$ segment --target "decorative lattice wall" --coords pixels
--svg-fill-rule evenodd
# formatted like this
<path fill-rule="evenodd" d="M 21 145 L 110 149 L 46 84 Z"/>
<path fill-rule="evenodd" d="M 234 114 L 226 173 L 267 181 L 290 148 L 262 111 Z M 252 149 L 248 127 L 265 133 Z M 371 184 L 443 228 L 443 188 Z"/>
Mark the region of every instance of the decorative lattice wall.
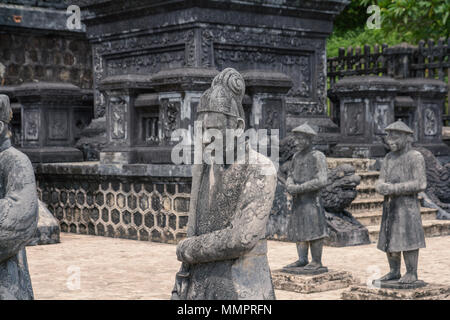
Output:
<path fill-rule="evenodd" d="M 123 238 L 146 241 L 152 241 L 174 243 L 185 237 L 189 206 L 190 188 L 190 178 L 152 178 L 147 176 L 137 177 L 110 176 L 88 174 L 84 175 L 49 173 L 38 173 L 36 174 L 38 189 L 38 196 L 47 206 L 60 223 L 61 231 L 65 232 Z"/>

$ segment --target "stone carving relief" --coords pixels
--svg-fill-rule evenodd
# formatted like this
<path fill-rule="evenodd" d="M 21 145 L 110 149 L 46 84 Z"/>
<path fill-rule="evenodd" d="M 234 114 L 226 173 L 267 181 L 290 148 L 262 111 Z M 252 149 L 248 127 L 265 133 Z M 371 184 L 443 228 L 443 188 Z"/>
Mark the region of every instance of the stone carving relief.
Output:
<path fill-rule="evenodd" d="M 111 130 L 111 139 L 126 139 L 127 135 L 126 118 L 126 114 L 127 102 L 125 97 L 112 96 L 110 99 L 111 121 L 112 125 Z"/>
<path fill-rule="evenodd" d="M 185 53 L 183 49 L 178 51 L 158 53 L 148 53 L 143 55 L 137 56 L 122 57 L 114 59 L 107 59 L 106 62 L 108 76 L 117 75 L 125 73 L 138 74 L 147 73 L 155 73 L 162 69 L 180 67 L 184 64 L 185 58 Z"/>
<path fill-rule="evenodd" d="M 66 111 L 58 111 L 54 110 L 56 111 L 50 111 L 49 114 L 49 124 L 50 122 L 49 131 L 49 139 L 54 140 L 64 140 L 68 139 L 68 134 L 69 134 L 68 130 L 69 126 L 68 121 L 68 115 Z"/>
<path fill-rule="evenodd" d="M 374 124 L 375 134 L 384 134 L 384 130 L 388 124 L 389 118 L 388 120 L 388 115 L 389 105 L 385 104 L 379 104 L 375 106 L 374 115 Z"/>
<path fill-rule="evenodd" d="M 93 63 L 94 77 L 93 75 L 94 81 L 94 99 L 95 113 L 95 117 L 98 118 L 105 116 L 106 106 L 105 100 L 105 96 L 98 89 L 98 85 L 103 78 L 104 68 L 103 69 L 104 62 L 100 52 L 100 45 L 93 45 Z"/>
<path fill-rule="evenodd" d="M 318 76 L 317 98 L 320 103 L 315 113 L 325 113 L 326 89 L 324 84 L 319 83 L 326 80 L 325 65 L 323 53 L 325 52 L 324 41 L 317 39 L 306 39 L 296 32 L 273 32 L 265 30 L 263 34 L 259 28 L 246 28 L 245 31 L 238 27 L 226 26 L 202 31 L 201 63 L 203 67 L 208 67 L 215 63 L 216 68 L 221 69 L 230 66 L 242 69 L 247 69 L 251 63 L 261 69 L 275 70 L 274 65 L 277 65 L 277 71 L 284 72 L 292 77 L 294 84 L 287 96 L 302 98 L 314 98 L 312 85 L 314 76 Z M 283 49 L 297 52 L 289 54 L 281 53 Z M 314 50 L 316 51 L 317 61 L 313 61 Z"/>
<path fill-rule="evenodd" d="M 162 126 L 163 130 L 164 138 L 167 142 L 171 141 L 171 136 L 172 132 L 178 128 L 179 117 L 180 107 L 180 101 L 171 101 L 168 99 L 162 99 L 161 104 L 163 112 L 163 121 Z"/>
<path fill-rule="evenodd" d="M 39 137 L 39 127 L 40 117 L 39 110 L 29 110 L 25 112 L 24 113 L 25 118 L 24 127 L 24 137 L 26 141 L 38 141 Z"/>
<path fill-rule="evenodd" d="M 346 126 L 347 135 L 360 135 L 364 134 L 364 125 L 365 125 L 363 109 L 364 106 L 360 103 L 345 103 L 345 112 L 346 120 L 347 128 Z"/>
<path fill-rule="evenodd" d="M 438 132 L 438 120 L 435 112 L 432 107 L 427 107 L 424 111 L 424 116 L 423 114 L 424 120 L 424 134 L 428 136 L 433 136 L 437 134 Z"/>

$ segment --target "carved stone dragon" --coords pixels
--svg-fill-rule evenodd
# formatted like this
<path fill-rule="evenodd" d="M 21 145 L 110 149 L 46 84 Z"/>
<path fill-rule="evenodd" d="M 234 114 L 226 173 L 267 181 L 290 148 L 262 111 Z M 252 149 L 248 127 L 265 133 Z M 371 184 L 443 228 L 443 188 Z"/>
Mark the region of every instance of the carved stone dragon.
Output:
<path fill-rule="evenodd" d="M 423 156 L 425 160 L 427 180 L 427 186 L 425 193 L 432 202 L 441 209 L 437 215 L 437 219 L 450 219 L 450 163 L 443 165 L 441 163 L 428 149 L 420 147 L 415 147 L 414 149 L 420 152 Z M 430 206 L 429 204 L 425 203 L 424 206 Z"/>

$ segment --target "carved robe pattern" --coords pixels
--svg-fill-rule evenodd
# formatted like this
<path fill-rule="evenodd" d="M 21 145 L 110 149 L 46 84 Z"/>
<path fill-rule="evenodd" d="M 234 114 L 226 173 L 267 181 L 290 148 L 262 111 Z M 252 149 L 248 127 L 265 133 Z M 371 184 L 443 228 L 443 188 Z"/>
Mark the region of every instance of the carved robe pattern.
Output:
<path fill-rule="evenodd" d="M 188 228 L 188 237 L 179 244 L 177 251 L 178 258 L 189 265 L 190 280 L 187 295 L 188 300 L 221 299 L 271 299 L 275 298 L 267 256 L 267 246 L 265 238 L 267 222 L 272 205 L 276 186 L 276 169 L 270 160 L 250 149 L 249 153 L 259 159 L 259 164 L 233 164 L 227 168 L 216 164 L 212 170 L 210 165 L 194 165 L 192 190 Z"/>

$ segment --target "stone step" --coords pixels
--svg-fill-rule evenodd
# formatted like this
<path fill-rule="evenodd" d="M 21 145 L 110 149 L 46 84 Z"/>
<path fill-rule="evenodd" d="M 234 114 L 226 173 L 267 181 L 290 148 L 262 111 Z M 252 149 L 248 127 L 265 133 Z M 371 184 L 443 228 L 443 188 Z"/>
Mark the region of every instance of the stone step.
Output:
<path fill-rule="evenodd" d="M 377 226 L 379 227 L 381 223 L 382 214 L 382 210 L 376 210 L 374 211 L 370 211 L 357 213 L 353 215 L 359 222 L 365 226 Z M 426 208 L 421 208 L 421 213 L 422 221 L 433 220 L 435 220 L 437 211 L 436 209 Z"/>
<path fill-rule="evenodd" d="M 363 188 L 367 188 L 371 187 L 373 188 L 375 184 L 379 177 L 379 172 L 377 171 L 371 171 L 367 172 L 357 172 L 355 173 L 361 177 L 361 181 L 359 186 L 357 187 Z"/>
<path fill-rule="evenodd" d="M 425 237 L 430 237 L 445 236 L 450 235 L 450 220 L 424 220 L 423 224 L 425 235 Z M 378 240 L 380 225 L 367 226 L 367 230 L 368 229 L 371 242 L 377 242 Z"/>
<path fill-rule="evenodd" d="M 378 210 L 382 209 L 384 198 L 379 196 L 363 199 L 358 199 L 358 196 L 351 204 L 348 209 L 352 214 L 355 214 L 363 212 Z"/>
<path fill-rule="evenodd" d="M 357 193 L 357 198 L 356 196 L 355 200 L 359 200 L 375 198 L 381 197 L 380 196 L 376 191 L 374 186 L 360 185 L 356 187 Z"/>
<path fill-rule="evenodd" d="M 335 158 L 327 157 L 327 159 L 328 167 L 331 169 L 335 168 L 340 165 L 344 164 L 348 164 L 353 166 L 357 172 L 369 172 L 371 167 L 375 164 L 376 160 L 371 159 L 357 158 Z"/>

